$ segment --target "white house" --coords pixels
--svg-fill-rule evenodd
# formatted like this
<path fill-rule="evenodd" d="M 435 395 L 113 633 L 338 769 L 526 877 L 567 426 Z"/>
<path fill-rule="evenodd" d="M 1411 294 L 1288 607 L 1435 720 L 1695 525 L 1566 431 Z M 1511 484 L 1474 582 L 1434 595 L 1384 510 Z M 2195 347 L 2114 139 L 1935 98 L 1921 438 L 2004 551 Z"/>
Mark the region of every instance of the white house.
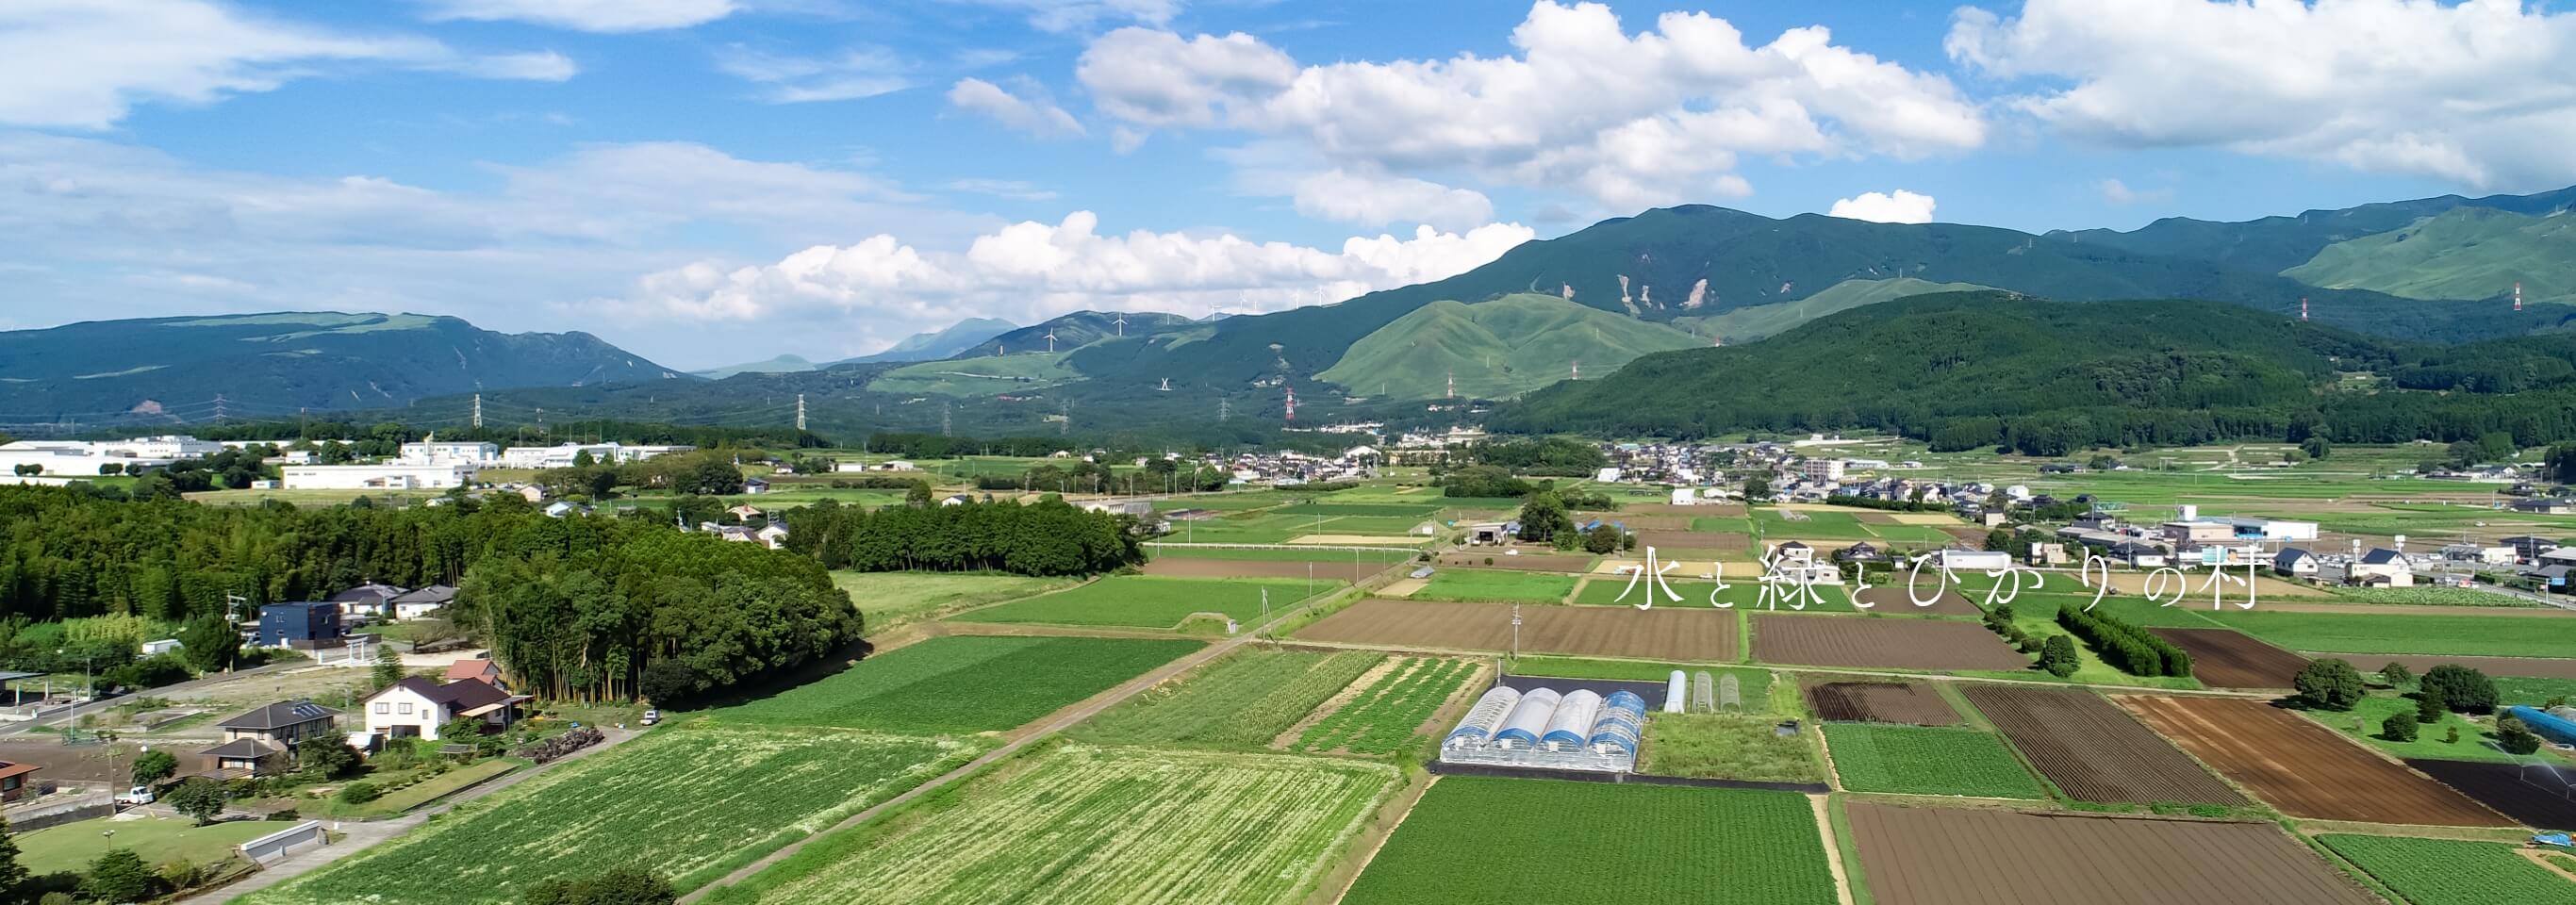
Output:
<path fill-rule="evenodd" d="M 1689 488 L 1673 488 L 1670 493 L 1670 505 L 1685 506 L 1693 505 L 1697 499 L 1695 493 Z"/>
<path fill-rule="evenodd" d="M 2273 569 L 2281 575 L 2304 578 L 2315 578 L 2320 570 L 2320 559 L 2309 551 L 2301 548 L 2291 547 L 2280 551 L 2273 557 Z"/>
<path fill-rule="evenodd" d="M 754 533 L 755 538 L 769 548 L 774 550 L 784 548 L 785 541 L 789 533 L 788 529 L 781 524 L 771 523 Z"/>
<path fill-rule="evenodd" d="M 436 584 L 393 597 L 390 602 L 396 620 L 409 620 L 427 617 L 435 614 L 453 602 L 458 591 L 454 586 Z"/>
<path fill-rule="evenodd" d="M 459 717 L 479 717 L 492 726 L 505 726 L 512 719 L 516 706 L 532 698 L 524 695 L 514 695 L 477 678 L 439 684 L 423 678 L 408 677 L 362 701 L 366 732 L 386 738 L 415 738 L 437 741 L 441 725 Z"/>
<path fill-rule="evenodd" d="M 461 461 L 439 464 L 312 465 L 283 467 L 282 488 L 289 490 L 318 489 L 358 490 L 363 489 L 389 489 L 408 490 L 453 488 L 470 484 L 476 472 L 476 466 Z"/>

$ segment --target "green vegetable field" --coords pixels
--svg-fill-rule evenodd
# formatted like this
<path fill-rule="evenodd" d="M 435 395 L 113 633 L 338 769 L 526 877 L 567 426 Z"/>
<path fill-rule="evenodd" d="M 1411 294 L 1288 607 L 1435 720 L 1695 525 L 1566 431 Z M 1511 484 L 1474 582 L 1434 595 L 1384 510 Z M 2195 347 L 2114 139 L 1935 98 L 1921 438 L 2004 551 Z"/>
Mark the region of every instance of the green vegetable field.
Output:
<path fill-rule="evenodd" d="M 716 720 L 729 724 L 827 726 L 921 733 L 968 733 L 1011 729 L 1172 661 L 1203 646 L 1198 641 L 1102 638 L 950 636 L 930 639 L 869 658 L 832 676 L 715 713 Z"/>
<path fill-rule="evenodd" d="M 1293 743 L 1292 750 L 1303 752 L 1329 752 L 1339 750 L 1357 754 L 1390 755 L 1416 739 L 1418 730 L 1477 668 L 1470 660 L 1408 658 L 1381 676 L 1351 700 L 1310 727 Z"/>
<path fill-rule="evenodd" d="M 709 905 L 841 905 L 855 901 L 912 904 L 1023 902 L 1056 905 L 1148 905 L 1152 903 L 1273 903 L 1294 901 L 1398 781 L 1394 768 L 1371 763 L 1265 754 L 1230 754 L 1068 746 L 1043 753 L 1022 769 L 976 780 L 963 794 L 940 797 L 920 811 L 826 837 L 745 883 L 716 892 Z"/>
<path fill-rule="evenodd" d="M 1262 748 L 1386 657 L 1375 652 L 1320 653 L 1243 648 L 1183 678 L 1146 691 L 1074 729 L 1076 737 L 1103 743 L 1169 743 L 1246 748 Z"/>
<path fill-rule="evenodd" d="M 1852 791 L 2035 799 L 2047 797 L 2044 790 L 1995 735 L 1973 729 L 1861 723 L 1834 723 L 1824 726 L 1834 766 L 1844 788 Z"/>
<path fill-rule="evenodd" d="M 1772 731 L 1777 717 L 1755 713 L 1720 712 L 1716 713 L 1653 713 L 1647 721 L 1639 772 L 1665 776 L 1780 782 L 1822 783 L 1826 772 L 1811 743 L 1803 736 L 1779 736 Z"/>
<path fill-rule="evenodd" d="M 2269 611 L 2258 607 L 2254 610 L 2227 610 L 2213 615 L 2220 622 L 2293 650 L 2344 653 L 2402 653 L 2469 656 L 2558 657 L 2576 650 L 2576 620 L 2540 615 L 2528 617 L 2397 614 L 2344 614 Z"/>
<path fill-rule="evenodd" d="M 1478 570 L 1455 568 L 1444 568 L 1437 571 L 1426 586 L 1412 595 L 1410 599 L 1444 601 L 1554 603 L 1560 602 L 1573 592 L 1577 579 L 1571 576 L 1504 570 Z"/>
<path fill-rule="evenodd" d="M 2532 903 L 2576 901 L 2576 884 L 2520 856 L 2507 844 L 2376 836 L 2329 834 L 2318 836 L 2319 841 L 2416 905 L 2528 905 Z"/>
<path fill-rule="evenodd" d="M 1270 614 L 1275 616 L 1310 595 L 1341 587 L 1340 582 L 1288 580 L 1205 579 L 1148 576 L 1115 576 L 1059 593 L 1025 599 L 959 614 L 954 621 L 1126 626 L 1170 629 L 1195 613 L 1222 613 L 1249 627 L 1261 619 L 1263 592 L 1267 590 Z"/>
<path fill-rule="evenodd" d="M 1428 791 L 1343 898 L 1344 905 L 1424 905 L 1487 900 L 1582 905 L 1688 902 L 1704 905 L 1829 905 L 1838 899 L 1809 800 L 1795 793 L 1510 778 L 1444 777 Z"/>
<path fill-rule="evenodd" d="M 591 874 L 607 864 L 651 864 L 684 890 L 705 884 L 730 869 L 946 771 L 985 749 L 973 742 L 811 729 L 746 730 L 695 727 L 662 730 L 475 804 L 324 869 L 246 898 L 257 905 L 335 905 L 371 901 L 437 905 L 512 905 L 527 886 L 545 878 Z"/>

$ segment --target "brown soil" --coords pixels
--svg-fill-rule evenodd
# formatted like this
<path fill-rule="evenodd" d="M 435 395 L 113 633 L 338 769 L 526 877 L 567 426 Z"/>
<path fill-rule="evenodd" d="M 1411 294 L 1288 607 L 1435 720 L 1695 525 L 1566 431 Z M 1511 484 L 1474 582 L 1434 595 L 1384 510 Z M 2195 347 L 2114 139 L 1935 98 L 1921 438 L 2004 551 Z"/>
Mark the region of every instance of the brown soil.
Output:
<path fill-rule="evenodd" d="M 2144 721 L 2287 815 L 2319 819 L 2376 823 L 2457 826 L 2511 826 L 2514 822 L 2349 740 L 2334 731 L 2266 702 L 2235 698 L 2163 696 L 2119 696 L 2114 699 L 2139 715 Z"/>
<path fill-rule="evenodd" d="M 1667 559 L 1684 556 L 1697 559 L 1709 559 L 1709 553 L 1730 561 L 1747 562 L 1751 561 L 1750 538 L 1747 534 L 1728 532 L 1701 532 L 1682 530 L 1638 530 L 1638 557 L 1646 547 L 1654 547 L 1659 557 Z"/>
<path fill-rule="evenodd" d="M 2497 811 L 2536 829 L 2553 830 L 2576 828 L 2576 768 L 2541 765 L 2526 767 L 2514 764 L 2418 759 L 2407 759 L 2406 765 Z"/>
<path fill-rule="evenodd" d="M 1968 622 L 1941 620 L 1817 616 L 1761 613 L 1751 614 L 1754 660 L 1778 664 L 1930 670 L 2017 670 L 2030 666 L 2030 659 L 2014 651 L 1984 626 Z"/>
<path fill-rule="evenodd" d="M 1860 682 L 1844 681 L 1808 685 L 1804 690 L 1811 706 L 1820 720 L 1901 723 L 1931 726 L 1946 726 L 1961 723 L 1961 717 L 1935 690 L 1921 683 L 1901 682 Z"/>
<path fill-rule="evenodd" d="M 2084 690 L 1970 683 L 1961 691 L 2052 784 L 2077 801 L 2114 803 L 2246 804 L 2245 798 L 2125 712 L 2099 696 Z"/>
<path fill-rule="evenodd" d="M 1574 607 L 1527 605 L 1521 607 L 1520 648 L 1526 652 L 1653 659 L 1680 662 L 1733 662 L 1736 658 L 1735 618 L 1731 613 L 1691 608 Z M 1497 604 L 1369 600 L 1360 601 L 1296 633 L 1303 640 L 1423 650 L 1510 651 L 1513 639 L 1512 606 Z"/>
<path fill-rule="evenodd" d="M 2311 658 L 2338 658 L 2347 660 L 2363 672 L 2373 672 L 2390 662 L 2401 663 L 2418 675 L 2434 666 L 2444 664 L 2454 664 L 2475 669 L 2494 676 L 2576 679 L 2576 659 L 2556 659 L 2422 655 L 2356 654 L 2309 652 Z"/>
<path fill-rule="evenodd" d="M 1471 549 L 1467 552 L 1440 555 L 1435 562 L 1438 566 L 1496 568 L 1571 573 L 1583 572 L 1590 564 L 1593 557 L 1583 556 L 1524 552 L 1518 555 L 1503 555 L 1498 548 Z"/>
<path fill-rule="evenodd" d="M 1161 576 L 1232 578 L 1251 577 L 1303 579 L 1310 576 L 1316 579 L 1353 583 L 1386 570 L 1410 564 L 1357 563 L 1341 561 L 1304 562 L 1298 561 L 1232 560 L 1174 557 L 1151 560 L 1142 569 L 1143 574 Z"/>
<path fill-rule="evenodd" d="M 2308 659 L 2229 629 L 2149 628 L 2149 632 L 2180 647 L 2192 657 L 2192 675 L 2206 685 L 2220 688 L 2289 689 L 2296 674 L 2307 665 Z"/>
<path fill-rule="evenodd" d="M 1879 905 L 2054 905 L 2073 901 L 2096 905 L 2168 905 L 2187 902 L 2258 902 L 2270 905 L 2369 905 L 2378 901 L 2274 825 L 2264 824 L 1945 808 L 1920 808 L 1853 802 L 1846 809 L 1867 881 Z"/>
<path fill-rule="evenodd" d="M 1901 585 L 1895 586 L 1874 586 L 1855 595 L 1861 602 L 1872 604 L 1872 611 L 1884 614 L 1921 614 L 1979 616 L 1984 612 L 1974 601 L 1954 590 L 1945 589 L 1941 591 L 1934 603 L 1928 606 L 1916 606 L 1907 589 Z"/>

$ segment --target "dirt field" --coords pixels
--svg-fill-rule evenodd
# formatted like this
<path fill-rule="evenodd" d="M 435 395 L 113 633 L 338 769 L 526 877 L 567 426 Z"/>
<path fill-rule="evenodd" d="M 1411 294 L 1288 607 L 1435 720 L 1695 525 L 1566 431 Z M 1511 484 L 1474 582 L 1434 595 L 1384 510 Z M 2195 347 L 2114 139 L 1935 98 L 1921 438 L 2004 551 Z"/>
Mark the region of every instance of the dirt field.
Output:
<path fill-rule="evenodd" d="M 1750 537 L 1746 534 L 1727 532 L 1698 532 L 1683 530 L 1637 530 L 1639 557 L 1644 548 L 1655 547 L 1659 558 L 1669 558 L 1686 555 L 1704 561 L 1708 556 L 1693 551 L 1709 551 L 1735 563 L 1751 562 Z M 1705 562 L 1689 563 L 1691 568 L 1705 570 Z"/>
<path fill-rule="evenodd" d="M 2123 695 L 2114 698 L 2155 729 L 2286 814 L 2308 818 L 2379 823 L 2454 826 L 2508 826 L 2510 820 L 2441 785 L 2417 775 L 2326 728 L 2266 702 L 2234 698 Z"/>
<path fill-rule="evenodd" d="M 1986 810 L 1899 807 L 1853 802 L 1847 810 L 1869 888 L 1879 905 L 2158 905 L 2233 902 L 2273 905 L 2368 905 L 2378 901 L 2274 825 Z"/>
<path fill-rule="evenodd" d="M 1839 681 L 1806 685 L 1804 691 L 1819 719 L 1830 721 L 1853 721 L 1899 723 L 1932 726 L 1954 725 L 1962 721 L 1960 715 L 1933 689 L 1924 683 Z"/>
<path fill-rule="evenodd" d="M 2441 664 L 2455 664 L 2476 669 L 2493 676 L 2576 679 L 2576 659 L 2549 659 L 2506 657 L 2462 657 L 2430 655 L 2352 654 L 2310 652 L 2309 657 L 2346 659 L 2364 672 L 2374 672 L 2391 661 L 2402 664 L 2417 674 Z"/>
<path fill-rule="evenodd" d="M 1944 589 L 1930 606 L 1916 606 L 1906 588 L 1899 586 L 1874 586 L 1854 596 L 1860 601 L 1871 604 L 1874 612 L 1890 614 L 1922 614 L 1972 616 L 1980 616 L 1984 612 L 1974 601 L 1954 590 Z"/>
<path fill-rule="evenodd" d="M 1693 518 L 1683 515 L 1664 515 L 1638 514 L 1627 512 L 1581 512 L 1573 515 L 1574 521 L 1579 525 L 1595 519 L 1623 524 L 1629 531 L 1687 531 Z"/>
<path fill-rule="evenodd" d="M 2221 688 L 2288 689 L 2299 670 L 2307 666 L 2307 659 L 2230 629 L 2150 628 L 2151 633 L 2180 647 L 2192 657 L 2192 674 L 2205 685 Z"/>
<path fill-rule="evenodd" d="M 2469 797 L 2531 827 L 2548 830 L 2576 829 L 2576 784 L 2576 771 L 2553 773 L 2545 767 L 2524 768 L 2513 764 L 2417 759 L 2407 759 L 2406 764 Z"/>
<path fill-rule="evenodd" d="M 2015 670 L 2029 667 L 2030 660 L 2003 643 L 1997 636 L 1979 624 L 1942 620 L 1814 616 L 1752 613 L 1753 653 L 1756 660 L 1779 664 L 1931 670 Z"/>
<path fill-rule="evenodd" d="M 1508 556 L 1496 550 L 1478 550 L 1465 553 L 1444 554 L 1437 557 L 1436 566 L 1471 566 L 1483 568 L 1501 568 L 1569 573 L 1581 573 L 1592 563 L 1592 556 L 1526 553 Z"/>
<path fill-rule="evenodd" d="M 2075 800 L 2096 802 L 2246 804 L 2246 799 L 2121 709 L 2089 691 L 1968 683 L 1962 692 L 2050 782 Z"/>
<path fill-rule="evenodd" d="M 1960 525 L 1960 519 L 1953 514 L 1942 512 L 1890 512 L 1878 514 L 1885 516 L 1889 523 L 1907 525 L 1946 527 L 1956 527 Z"/>
<path fill-rule="evenodd" d="M 1733 614 L 1703 609 L 1660 607 L 1644 612 L 1627 607 L 1571 607 L 1532 605 L 1521 607 L 1520 646 L 1523 651 L 1691 662 L 1735 662 L 1738 651 Z M 1397 601 L 1374 599 L 1359 602 L 1296 633 L 1301 640 L 1390 646 L 1405 649 L 1506 651 L 1512 648 L 1512 606 L 1495 604 Z"/>
<path fill-rule="evenodd" d="M 1212 578 L 1251 577 L 1301 579 L 1309 578 L 1353 583 L 1387 569 L 1411 564 L 1356 563 L 1335 561 L 1318 562 L 1209 559 L 1172 557 L 1150 560 L 1142 570 L 1145 575 Z"/>

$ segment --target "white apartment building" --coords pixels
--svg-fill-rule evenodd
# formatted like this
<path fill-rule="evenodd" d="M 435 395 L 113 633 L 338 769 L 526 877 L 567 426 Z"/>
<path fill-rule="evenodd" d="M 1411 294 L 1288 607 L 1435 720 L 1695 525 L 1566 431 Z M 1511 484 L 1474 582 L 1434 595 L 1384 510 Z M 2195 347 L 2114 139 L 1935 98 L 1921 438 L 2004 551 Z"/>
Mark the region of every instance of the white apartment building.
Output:
<path fill-rule="evenodd" d="M 474 465 L 460 462 L 442 464 L 290 465 L 282 468 L 282 489 L 293 490 L 320 489 L 350 490 L 373 489 L 400 490 L 442 489 L 465 486 L 472 482 L 477 470 Z"/>
<path fill-rule="evenodd" d="M 568 443 L 550 447 L 512 447 L 499 452 L 500 463 L 503 467 L 537 469 L 572 467 L 581 452 L 589 452 L 593 462 L 603 464 L 619 464 L 641 460 L 664 454 L 692 451 L 696 447 L 688 445 L 629 445 L 610 442 L 594 444 Z"/>
<path fill-rule="evenodd" d="M 398 458 L 404 464 L 440 464 L 460 462 L 481 466 L 498 464 L 501 451 L 496 444 L 485 442 L 465 442 L 437 441 L 433 439 L 421 442 L 406 443 L 401 446 Z"/>

